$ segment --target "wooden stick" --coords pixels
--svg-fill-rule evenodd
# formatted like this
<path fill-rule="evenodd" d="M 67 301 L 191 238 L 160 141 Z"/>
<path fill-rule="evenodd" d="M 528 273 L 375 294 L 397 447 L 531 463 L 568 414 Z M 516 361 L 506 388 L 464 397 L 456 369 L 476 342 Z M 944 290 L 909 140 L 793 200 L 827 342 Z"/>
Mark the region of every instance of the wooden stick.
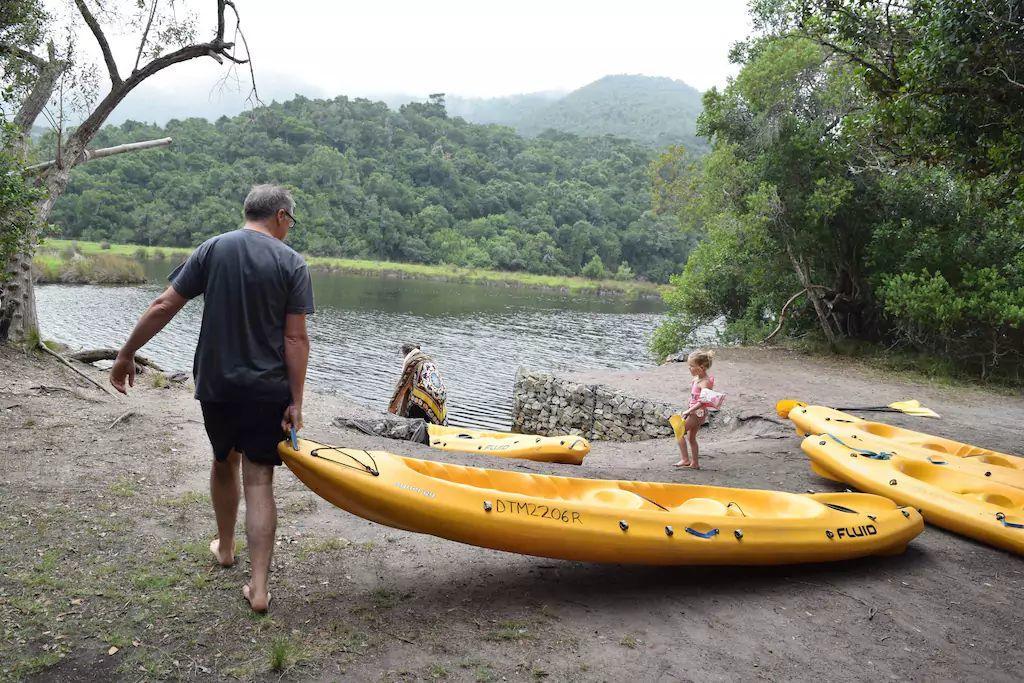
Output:
<path fill-rule="evenodd" d="M 49 348 L 41 342 L 39 344 L 39 348 L 58 359 L 63 364 L 101 390 L 111 395 L 115 395 L 112 391 L 101 384 L 77 368 L 74 367 L 69 361 L 59 354 Z"/>

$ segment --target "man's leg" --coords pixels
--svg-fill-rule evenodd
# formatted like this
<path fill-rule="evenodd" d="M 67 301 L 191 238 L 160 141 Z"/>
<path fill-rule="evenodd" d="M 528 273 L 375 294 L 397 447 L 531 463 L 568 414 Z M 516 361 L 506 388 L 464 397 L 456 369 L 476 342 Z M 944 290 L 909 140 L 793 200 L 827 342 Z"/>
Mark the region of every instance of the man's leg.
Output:
<path fill-rule="evenodd" d="M 246 506 L 246 532 L 251 568 L 251 576 L 246 595 L 253 609 L 258 612 L 266 611 L 269 603 L 268 575 L 276 531 L 277 514 L 273 491 L 273 466 L 254 463 L 243 456 L 242 465 L 244 491 Z"/>
<path fill-rule="evenodd" d="M 211 542 L 210 548 L 221 565 L 226 567 L 234 565 L 234 532 L 241 492 L 239 469 L 240 454 L 232 449 L 224 461 L 219 461 L 215 458 L 211 468 L 210 485 L 211 498 L 218 530 L 218 537 Z"/>

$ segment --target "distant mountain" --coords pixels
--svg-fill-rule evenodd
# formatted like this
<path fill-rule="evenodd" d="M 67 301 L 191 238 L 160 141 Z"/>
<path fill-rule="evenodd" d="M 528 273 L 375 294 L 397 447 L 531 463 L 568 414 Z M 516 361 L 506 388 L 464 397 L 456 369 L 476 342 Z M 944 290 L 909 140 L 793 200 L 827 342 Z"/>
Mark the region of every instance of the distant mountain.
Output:
<path fill-rule="evenodd" d="M 707 143 L 695 135 L 696 120 L 702 110 L 702 94 L 687 84 L 667 78 L 636 75 L 610 75 L 572 92 L 548 107 L 527 118 L 518 128 L 525 135 L 536 135 L 546 129 L 553 129 L 585 135 L 611 134 L 632 139 L 659 147 L 671 144 L 682 144 L 696 152 L 706 150 Z"/>
<path fill-rule="evenodd" d="M 468 98 L 452 96 L 446 98 L 446 109 L 449 115 L 462 117 L 470 122 L 482 124 L 498 124 L 518 128 L 525 121 L 530 120 L 568 94 L 563 91 L 547 91 L 534 93 L 492 98 Z"/>
<path fill-rule="evenodd" d="M 693 153 L 700 154 L 708 149 L 707 142 L 695 135 L 696 120 L 702 110 L 701 92 L 682 82 L 667 78 L 638 75 L 609 75 L 567 94 L 547 92 L 488 99 L 464 98 L 453 96 L 447 98 L 447 109 L 450 115 L 462 117 L 468 121 L 481 124 L 496 123 L 511 126 L 522 134 L 532 137 L 550 129 L 590 136 L 609 134 L 635 140 L 654 147 L 681 144 Z"/>

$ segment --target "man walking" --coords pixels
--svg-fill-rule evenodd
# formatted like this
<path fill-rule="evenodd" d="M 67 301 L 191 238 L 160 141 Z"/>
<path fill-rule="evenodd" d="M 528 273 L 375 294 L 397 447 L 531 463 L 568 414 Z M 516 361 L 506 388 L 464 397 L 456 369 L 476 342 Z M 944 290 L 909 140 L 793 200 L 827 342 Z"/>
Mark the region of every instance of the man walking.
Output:
<path fill-rule="evenodd" d="M 209 545 L 221 566 L 234 565 L 234 531 L 241 491 L 239 472 L 240 466 L 246 505 L 245 524 L 252 576 L 242 592 L 254 610 L 263 613 L 269 606 L 268 574 L 276 530 L 277 515 L 273 492 L 273 467 L 282 464 L 276 450 L 285 430 L 302 427 L 302 401 L 309 350 L 305 316 L 314 312 L 312 287 L 308 269 L 302 257 L 282 242 L 294 224 L 294 202 L 288 190 L 274 185 L 253 186 L 244 203 L 245 226 L 203 242 L 169 277 L 170 285 L 147 309 L 118 354 L 110 373 L 110 383 L 126 395 L 126 384 L 134 387 L 134 354 L 164 327 L 189 300 L 201 294 L 205 297 L 202 324 L 193 367 L 196 391 L 214 456 L 210 480 L 211 496 L 219 535 Z"/>

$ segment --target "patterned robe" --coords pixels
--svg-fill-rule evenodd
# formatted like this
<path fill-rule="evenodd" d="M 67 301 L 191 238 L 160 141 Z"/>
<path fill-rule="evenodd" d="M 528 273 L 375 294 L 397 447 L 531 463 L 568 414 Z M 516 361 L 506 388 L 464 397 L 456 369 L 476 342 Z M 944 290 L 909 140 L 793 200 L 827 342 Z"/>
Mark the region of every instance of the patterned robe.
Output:
<path fill-rule="evenodd" d="M 409 417 L 413 406 L 420 409 L 430 423 L 447 425 L 446 396 L 446 388 L 434 361 L 420 350 L 414 350 L 405 358 L 402 374 L 389 405 L 389 412 L 404 417 Z"/>

